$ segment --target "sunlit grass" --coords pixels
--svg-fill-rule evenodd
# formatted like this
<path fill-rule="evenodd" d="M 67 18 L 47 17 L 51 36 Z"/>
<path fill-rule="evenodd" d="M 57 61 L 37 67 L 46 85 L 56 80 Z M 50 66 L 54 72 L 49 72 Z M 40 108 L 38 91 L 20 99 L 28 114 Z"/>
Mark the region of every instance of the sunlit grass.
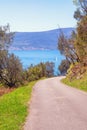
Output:
<path fill-rule="evenodd" d="M 62 80 L 62 82 L 70 86 L 80 89 L 84 91 L 87 91 L 87 73 L 86 73 L 83 78 L 79 79 L 75 79 L 71 81 L 70 82 L 69 78 L 66 77 L 66 78 Z"/>
<path fill-rule="evenodd" d="M 26 117 L 28 113 L 28 102 L 31 96 L 32 88 L 32 87 L 35 83 L 36 82 L 31 82 L 29 85 L 18 88 L 12 92 L 8 94 L 3 95 L 5 96 L 0 97 L 0 130 L 21 130 L 22 127 L 24 122 L 25 122 Z"/>

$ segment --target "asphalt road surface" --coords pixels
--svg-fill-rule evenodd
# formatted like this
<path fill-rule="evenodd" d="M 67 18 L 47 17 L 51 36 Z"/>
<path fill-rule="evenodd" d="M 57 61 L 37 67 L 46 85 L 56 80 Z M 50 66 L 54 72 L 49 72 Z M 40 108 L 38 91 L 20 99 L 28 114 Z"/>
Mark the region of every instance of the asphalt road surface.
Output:
<path fill-rule="evenodd" d="M 31 99 L 29 111 L 29 115 L 26 120 L 25 127 L 24 125 L 24 130 L 87 130 L 87 93 L 65 85 L 60 82 L 60 79 L 63 77 L 57 77 L 55 78 L 51 78 L 43 80 L 37 82 L 33 89 L 32 97 Z"/>

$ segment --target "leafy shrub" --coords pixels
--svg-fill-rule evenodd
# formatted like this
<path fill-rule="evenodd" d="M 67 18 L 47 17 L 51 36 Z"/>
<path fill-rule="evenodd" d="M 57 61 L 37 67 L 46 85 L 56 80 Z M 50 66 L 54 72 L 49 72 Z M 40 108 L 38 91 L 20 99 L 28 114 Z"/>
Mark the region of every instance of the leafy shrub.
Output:
<path fill-rule="evenodd" d="M 17 58 L 14 54 L 10 54 L 6 51 L 2 51 L 4 50 L 0 51 L 0 81 L 5 85 L 11 87 L 15 87 L 19 85 L 21 83 L 22 79 L 22 71 L 23 73 L 22 65 L 18 57 Z"/>
<path fill-rule="evenodd" d="M 54 75 L 54 71 L 53 67 L 54 69 L 54 64 L 51 62 L 47 62 L 45 63 L 41 63 L 37 65 L 33 66 L 32 64 L 26 71 L 25 69 L 25 79 L 29 81 L 32 81 L 37 80 L 43 77 L 51 77 Z"/>
<path fill-rule="evenodd" d="M 60 72 L 61 75 L 65 75 L 66 74 L 68 69 L 69 69 L 70 65 L 71 64 L 67 61 L 69 60 L 62 60 L 61 63 L 58 68 Z"/>

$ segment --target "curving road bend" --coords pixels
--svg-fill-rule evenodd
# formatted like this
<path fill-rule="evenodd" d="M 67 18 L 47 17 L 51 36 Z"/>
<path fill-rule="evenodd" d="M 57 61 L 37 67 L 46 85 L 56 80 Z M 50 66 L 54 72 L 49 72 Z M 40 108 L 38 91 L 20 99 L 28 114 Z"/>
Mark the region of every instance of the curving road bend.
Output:
<path fill-rule="evenodd" d="M 87 130 L 87 93 L 81 91 L 67 86 L 61 83 L 60 80 L 60 79 L 64 77 L 58 77 L 54 78 L 51 78 L 43 80 L 37 82 L 33 89 L 32 97 L 30 105 L 29 115 L 27 118 L 24 128 L 24 130 Z"/>

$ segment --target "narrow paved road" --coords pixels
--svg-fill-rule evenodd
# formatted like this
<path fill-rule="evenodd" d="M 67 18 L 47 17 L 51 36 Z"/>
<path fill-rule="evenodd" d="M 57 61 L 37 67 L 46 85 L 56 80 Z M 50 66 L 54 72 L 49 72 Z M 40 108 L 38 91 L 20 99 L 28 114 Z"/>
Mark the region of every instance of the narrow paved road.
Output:
<path fill-rule="evenodd" d="M 32 97 L 30 105 L 30 113 L 25 124 L 24 129 L 25 130 L 87 130 L 87 95 L 86 93 L 76 89 L 69 87 L 65 85 L 60 82 L 61 77 L 57 77 L 55 78 L 51 78 L 47 79 L 37 82 L 33 89 Z"/>

